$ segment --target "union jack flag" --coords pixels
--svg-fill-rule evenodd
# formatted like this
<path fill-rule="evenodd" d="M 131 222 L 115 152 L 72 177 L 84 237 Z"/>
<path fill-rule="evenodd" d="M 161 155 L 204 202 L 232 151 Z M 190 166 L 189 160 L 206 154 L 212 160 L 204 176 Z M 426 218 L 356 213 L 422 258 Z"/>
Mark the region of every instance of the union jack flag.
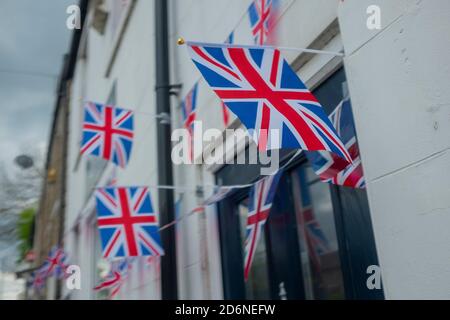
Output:
<path fill-rule="evenodd" d="M 182 108 L 184 122 L 183 127 L 188 130 L 189 136 L 189 143 L 188 141 L 189 149 L 189 155 L 191 162 L 193 159 L 193 148 L 192 143 L 194 128 L 194 123 L 196 116 L 197 93 L 198 85 L 198 81 L 189 92 L 183 101 L 181 106 Z"/>
<path fill-rule="evenodd" d="M 105 258 L 118 257 L 130 257 L 139 256 L 160 255 L 164 254 L 159 236 L 157 215 L 153 210 L 149 190 L 144 187 L 108 187 L 104 188 L 98 188 L 95 193 L 97 208 L 97 220 L 101 238 L 103 255 Z"/>
<path fill-rule="evenodd" d="M 325 182 L 329 182 L 337 185 L 346 186 L 354 188 L 365 188 L 365 182 L 361 160 L 355 130 L 350 99 L 342 100 L 329 117 L 349 153 L 354 163 L 349 163 L 333 154 L 324 151 L 314 152 L 308 152 L 307 156 L 316 174 L 320 176 L 321 180 Z"/>
<path fill-rule="evenodd" d="M 50 252 L 48 256 L 42 265 L 39 269 L 39 272 L 42 273 L 45 278 L 55 275 L 59 278 L 61 278 L 65 275 L 65 271 L 67 267 L 67 257 L 63 249 L 57 247 L 53 247 Z"/>
<path fill-rule="evenodd" d="M 129 160 L 132 148 L 134 132 L 133 131 L 133 111 L 122 109 L 111 106 L 88 102 L 84 108 L 84 113 L 83 130 L 81 146 L 81 154 L 91 154 L 108 160 L 112 160 L 115 164 L 121 167 L 125 167 Z"/>
<path fill-rule="evenodd" d="M 111 293 L 109 294 L 108 298 L 113 298 L 120 290 L 123 283 L 127 277 L 129 271 L 132 267 L 131 261 L 129 258 L 127 258 L 112 262 L 110 272 L 102 282 L 93 289 L 96 291 L 108 289 L 112 289 Z"/>
<path fill-rule="evenodd" d="M 32 271 L 30 285 L 36 290 L 40 291 L 45 286 L 45 282 L 46 278 L 44 274 L 41 270 L 38 269 L 33 272 Z"/>
<path fill-rule="evenodd" d="M 255 44 L 262 45 L 265 43 L 273 29 L 273 18 L 272 16 L 275 9 L 273 0 L 254 0 L 249 7 L 248 12 L 250 23 Z"/>
<path fill-rule="evenodd" d="M 99 284 L 95 287 L 94 286 L 94 290 L 99 291 L 97 290 L 102 290 L 116 287 L 123 279 L 121 273 L 118 271 L 111 271 L 105 279 Z"/>
<path fill-rule="evenodd" d="M 334 153 L 351 163 L 350 156 L 320 104 L 281 56 L 279 50 L 271 48 L 260 49 L 256 48 L 188 43 L 189 51 L 194 62 L 208 83 L 222 100 L 241 121 L 251 133 L 260 150 L 264 150 L 280 148 L 299 148 L 305 150 L 326 150 Z M 278 133 L 278 138 L 273 138 L 274 133 Z"/>
<path fill-rule="evenodd" d="M 264 226 L 269 214 L 275 194 L 279 180 L 282 174 L 281 170 L 274 175 L 265 177 L 257 182 L 250 188 L 248 214 L 246 231 L 245 250 L 244 278 L 247 280 L 256 249 L 257 244 Z"/>

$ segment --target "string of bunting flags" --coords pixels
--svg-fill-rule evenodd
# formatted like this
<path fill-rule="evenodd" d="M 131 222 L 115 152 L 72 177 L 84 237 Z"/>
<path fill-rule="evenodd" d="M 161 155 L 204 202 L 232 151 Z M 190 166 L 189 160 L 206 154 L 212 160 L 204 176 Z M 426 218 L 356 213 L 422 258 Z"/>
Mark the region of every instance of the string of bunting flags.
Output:
<path fill-rule="evenodd" d="M 247 10 L 255 45 L 234 45 L 234 31 L 230 33 L 225 42 L 221 44 L 186 41 L 179 39 L 178 44 L 186 44 L 191 59 L 201 75 L 180 104 L 183 118 L 183 126 L 189 133 L 189 156 L 192 161 L 192 140 L 197 112 L 199 82 L 202 78 L 220 99 L 224 125 L 229 126 L 230 111 L 239 119 L 260 151 L 279 149 L 293 149 L 297 150 L 287 163 L 275 173 L 250 184 L 233 186 L 214 186 L 214 193 L 197 207 L 164 226 L 159 226 L 157 213 L 153 208 L 150 190 L 151 186 L 121 186 L 111 185 L 95 188 L 94 195 L 103 257 L 110 260 L 120 258 L 120 262 L 114 261 L 108 274 L 94 290 L 111 289 L 110 298 L 114 297 L 120 289 L 130 270 L 130 258 L 143 256 L 151 258 L 163 256 L 164 250 L 159 233 L 193 214 L 203 212 L 206 206 L 213 205 L 227 197 L 238 188 L 250 188 L 246 238 L 244 246 L 245 255 L 244 276 L 247 281 L 261 231 L 268 219 L 276 190 L 284 170 L 300 153 L 304 152 L 316 174 L 325 182 L 355 188 L 364 188 L 365 184 L 349 98 L 344 99 L 328 117 L 320 103 L 282 56 L 281 50 L 297 50 L 306 52 L 339 55 L 343 53 L 318 50 L 269 46 L 264 43 L 274 42 L 275 24 L 279 17 L 279 3 L 274 0 L 255 0 Z M 84 106 L 84 113 L 80 154 L 100 157 L 122 168 L 126 167 L 130 160 L 135 138 L 134 111 L 88 101 Z M 268 134 L 272 130 L 279 132 L 279 138 L 274 138 Z M 180 186 L 158 186 L 153 187 L 180 189 Z"/>

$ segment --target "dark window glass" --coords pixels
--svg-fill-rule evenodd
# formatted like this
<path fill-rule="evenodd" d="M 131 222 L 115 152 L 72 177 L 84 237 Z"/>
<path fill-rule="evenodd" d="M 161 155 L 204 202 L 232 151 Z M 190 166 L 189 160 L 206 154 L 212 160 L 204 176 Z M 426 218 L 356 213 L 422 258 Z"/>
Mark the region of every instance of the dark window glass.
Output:
<path fill-rule="evenodd" d="M 339 255 L 339 250 L 334 219 L 332 203 L 328 185 L 319 181 L 310 166 L 303 165 L 292 171 L 293 190 L 301 257 L 303 278 L 306 299 L 344 299 L 344 287 L 340 260 Z"/>
<path fill-rule="evenodd" d="M 263 227 L 261 234 L 255 250 L 253 263 L 252 263 L 248 279 L 245 285 L 246 289 L 246 299 L 269 299 L 270 297 L 267 255 L 265 237 L 265 231 Z M 242 245 L 241 247 L 245 248 L 246 230 L 248 211 L 248 205 L 249 199 L 248 197 L 241 201 L 238 205 Z M 241 255 L 245 257 L 244 248 Z"/>

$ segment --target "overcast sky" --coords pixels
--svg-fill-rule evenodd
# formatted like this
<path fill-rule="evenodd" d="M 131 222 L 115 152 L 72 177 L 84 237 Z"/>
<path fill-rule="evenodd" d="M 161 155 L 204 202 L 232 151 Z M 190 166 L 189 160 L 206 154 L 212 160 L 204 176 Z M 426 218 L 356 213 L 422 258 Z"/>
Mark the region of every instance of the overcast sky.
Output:
<path fill-rule="evenodd" d="M 0 165 L 10 166 L 15 156 L 24 150 L 34 146 L 44 149 L 47 144 L 55 98 L 55 94 L 58 76 L 62 66 L 63 56 L 68 50 L 71 33 L 66 27 L 66 8 L 71 4 L 77 4 L 79 0 L 0 0 L 0 106 L 1 110 L 0 123 Z"/>
<path fill-rule="evenodd" d="M 0 166 L 6 167 L 7 172 L 11 172 L 14 157 L 23 152 L 37 147 L 45 152 L 50 130 L 52 113 L 54 108 L 57 80 L 62 66 L 63 56 L 68 51 L 71 32 L 66 27 L 66 7 L 72 4 L 77 4 L 79 0 L 0 0 L 0 150 Z M 7 256 L 5 269 L 13 268 L 15 250 L 5 250 L 5 248 L 13 249 L 10 243 L 0 243 L 0 259 Z M 7 298 L 9 294 L 16 295 L 18 286 L 15 281 L 6 282 L 0 295 Z"/>

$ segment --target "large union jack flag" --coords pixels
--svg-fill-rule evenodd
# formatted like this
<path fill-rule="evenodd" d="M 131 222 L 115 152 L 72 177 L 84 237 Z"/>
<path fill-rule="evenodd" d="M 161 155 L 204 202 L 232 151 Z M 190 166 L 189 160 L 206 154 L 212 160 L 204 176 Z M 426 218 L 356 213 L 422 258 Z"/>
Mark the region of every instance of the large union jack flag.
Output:
<path fill-rule="evenodd" d="M 98 188 L 95 193 L 97 208 L 98 225 L 102 244 L 103 255 L 105 258 L 118 257 L 124 257 L 160 255 L 164 254 L 161 244 L 157 216 L 153 210 L 149 190 L 144 187 L 107 187 L 105 188 Z"/>
<path fill-rule="evenodd" d="M 326 150 L 334 153 L 351 163 L 350 156 L 320 104 L 282 57 L 279 50 L 272 48 L 248 48 L 217 45 L 188 43 L 191 57 L 206 80 L 215 92 L 246 127 L 257 144 L 260 150 L 283 148 L 298 148 L 306 150 Z"/>
<path fill-rule="evenodd" d="M 266 177 L 258 181 L 251 187 L 249 195 L 249 201 L 247 223 L 246 231 L 245 248 L 244 275 L 246 281 L 248 278 L 251 266 L 255 253 L 257 244 L 264 226 L 269 214 L 275 194 L 279 180 L 282 174 L 281 169 L 279 172 L 271 176 Z"/>
<path fill-rule="evenodd" d="M 352 157 L 353 163 L 349 163 L 333 154 L 324 151 L 314 152 L 308 152 L 307 156 L 314 170 L 320 177 L 322 181 L 344 186 L 356 188 L 365 188 L 365 182 L 358 144 L 357 141 L 350 99 L 342 100 L 329 117 L 341 139 Z"/>
<path fill-rule="evenodd" d="M 273 14 L 275 10 L 273 0 L 254 0 L 248 9 L 248 14 L 253 37 L 255 44 L 262 45 L 266 42 L 269 36 L 272 31 L 273 19 Z"/>
<path fill-rule="evenodd" d="M 65 274 L 67 266 L 67 257 L 63 249 L 55 246 L 51 250 L 42 265 L 39 269 L 39 273 L 41 273 L 45 279 L 50 276 L 55 276 L 61 279 Z"/>
<path fill-rule="evenodd" d="M 85 103 L 84 111 L 83 132 L 81 146 L 81 154 L 91 154 L 112 161 L 121 167 L 125 167 L 129 160 L 132 148 L 134 132 L 133 131 L 133 113 L 132 111 L 91 102 Z"/>
<path fill-rule="evenodd" d="M 189 136 L 189 140 L 188 144 L 189 148 L 189 155 L 191 162 L 193 159 L 193 148 L 192 143 L 193 145 L 194 122 L 196 117 L 197 93 L 198 87 L 198 81 L 189 92 L 183 101 L 181 105 L 183 116 L 183 122 L 184 120 L 183 126 L 188 132 Z"/>

